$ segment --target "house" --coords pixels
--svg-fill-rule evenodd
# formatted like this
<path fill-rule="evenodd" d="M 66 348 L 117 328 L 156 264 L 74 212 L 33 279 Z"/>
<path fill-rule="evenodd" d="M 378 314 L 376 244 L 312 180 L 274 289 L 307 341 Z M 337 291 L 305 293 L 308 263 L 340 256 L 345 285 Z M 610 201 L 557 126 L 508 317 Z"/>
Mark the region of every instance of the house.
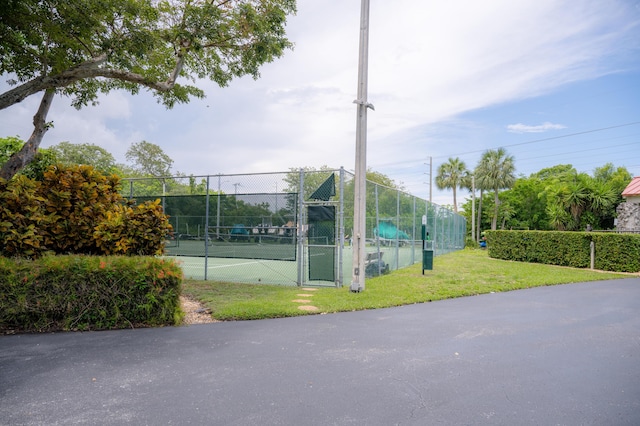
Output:
<path fill-rule="evenodd" d="M 636 203 L 640 203 L 640 177 L 634 177 L 627 187 L 623 190 L 622 195 L 626 200 L 626 202 Z"/>
<path fill-rule="evenodd" d="M 622 195 L 626 200 L 617 207 L 617 219 L 616 230 L 623 232 L 640 232 L 640 176 L 638 177 L 634 177 L 627 187 L 623 190 Z"/>

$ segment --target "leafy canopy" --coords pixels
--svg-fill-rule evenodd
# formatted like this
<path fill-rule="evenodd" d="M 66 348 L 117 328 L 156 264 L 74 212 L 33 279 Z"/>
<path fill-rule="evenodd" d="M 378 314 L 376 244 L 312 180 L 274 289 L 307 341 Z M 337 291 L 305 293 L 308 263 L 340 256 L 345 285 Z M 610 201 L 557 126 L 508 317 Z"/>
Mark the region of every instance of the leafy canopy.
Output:
<path fill-rule="evenodd" d="M 51 147 L 50 149 L 55 155 L 59 163 L 69 166 L 72 165 L 91 165 L 97 170 L 104 174 L 110 174 L 116 172 L 117 168 L 116 161 L 112 154 L 105 149 L 96 145 L 87 143 L 79 144 L 73 144 L 67 141 L 63 141 L 58 144 Z"/>
<path fill-rule="evenodd" d="M 99 94 L 120 88 L 136 95 L 141 88 L 147 88 L 169 109 L 177 102 L 188 102 L 191 97 L 204 97 L 204 92 L 196 86 L 197 80 L 208 79 L 224 87 L 234 78 L 248 75 L 258 79 L 260 66 L 279 57 L 292 46 L 285 33 L 286 18 L 296 11 L 296 0 L 3 0 L 0 4 L 0 74 L 9 77 L 9 83 L 14 87 L 0 94 L 0 111 L 36 94 L 43 93 L 40 105 L 34 116 L 34 130 L 28 141 L 0 170 L 0 177 L 9 179 L 33 160 L 44 135 L 50 126 L 46 118 L 55 94 L 72 97 L 71 104 L 78 108 L 97 101 Z"/>
<path fill-rule="evenodd" d="M 285 33 L 286 16 L 295 12 L 295 0 L 105 0 L 97 1 L 75 0 L 5 0 L 0 7 L 0 74 L 13 74 L 16 78 L 11 81 L 17 87 L 0 96 L 0 110 L 48 88 L 73 98 L 73 105 L 80 107 L 96 101 L 97 95 L 117 88 L 124 89 L 134 94 L 143 86 L 150 88 L 166 106 L 171 107 L 177 102 L 186 102 L 190 96 L 203 97 L 203 91 L 192 84 L 176 84 L 177 77 L 193 82 L 197 79 L 209 79 L 224 87 L 235 77 L 246 75 L 258 78 L 260 66 L 281 56 L 285 49 L 292 47 Z"/>

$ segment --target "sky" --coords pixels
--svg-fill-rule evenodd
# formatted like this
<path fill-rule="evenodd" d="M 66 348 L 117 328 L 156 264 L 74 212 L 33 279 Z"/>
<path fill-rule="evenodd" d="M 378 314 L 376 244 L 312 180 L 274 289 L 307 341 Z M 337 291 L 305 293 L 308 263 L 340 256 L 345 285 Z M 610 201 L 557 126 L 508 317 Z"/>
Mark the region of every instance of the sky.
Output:
<path fill-rule="evenodd" d="M 411 193 L 443 205 L 452 204 L 452 192 L 428 186 L 439 165 L 457 156 L 472 170 L 485 150 L 503 147 L 515 158 L 516 173 L 523 176 L 560 164 L 572 164 L 578 171 L 590 173 L 607 163 L 626 167 L 633 176 L 640 176 L 640 0 L 491 0 L 479 1 L 370 0 L 368 100 L 376 109 L 368 113 L 367 166 L 392 178 Z M 67 98 L 55 98 L 48 117 L 55 125 L 44 137 L 42 148 L 64 141 L 97 144 L 113 154 L 118 162 L 125 163 L 125 154 L 130 145 L 145 140 L 160 146 L 174 161 L 172 171 L 199 176 L 204 175 L 287 171 L 292 168 L 325 166 L 355 170 L 356 99 L 361 0 L 298 0 L 298 13 L 289 19 L 286 31 L 296 47 L 277 60 L 262 67 L 260 79 L 240 78 L 223 89 L 208 81 L 198 82 L 208 97 L 166 110 L 151 95 L 114 92 L 100 98 L 100 105 L 76 111 Z M 40 98 L 39 94 L 0 112 L 0 136 L 29 137 Z M 459 191 L 458 201 L 462 203 L 469 192 Z M 0 90 L 8 88 L 3 77 Z"/>

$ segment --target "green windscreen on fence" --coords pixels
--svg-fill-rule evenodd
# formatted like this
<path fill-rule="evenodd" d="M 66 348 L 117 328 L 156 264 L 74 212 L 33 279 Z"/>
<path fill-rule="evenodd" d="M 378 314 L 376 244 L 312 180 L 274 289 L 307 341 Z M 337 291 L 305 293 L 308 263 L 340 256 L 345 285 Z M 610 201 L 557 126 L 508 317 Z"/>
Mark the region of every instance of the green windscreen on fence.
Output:
<path fill-rule="evenodd" d="M 351 271 L 355 262 L 352 250 L 344 250 L 354 235 L 354 208 L 355 176 L 344 169 L 322 170 L 292 169 L 286 172 L 133 178 L 122 179 L 121 195 L 138 203 L 158 199 L 168 216 L 174 231 L 166 236 L 165 254 L 178 257 L 186 277 L 197 279 L 215 279 L 237 282 L 290 285 L 343 286 L 345 271 Z M 375 260 L 365 261 L 364 267 L 382 273 L 409 266 L 422 260 L 420 232 L 424 217 L 435 257 L 464 247 L 467 226 L 464 218 L 449 209 L 405 192 L 401 189 L 366 181 L 366 232 L 364 237 L 366 253 L 376 253 Z"/>
<path fill-rule="evenodd" d="M 308 234 L 309 280 L 335 281 L 335 206 L 309 206 L 307 211 L 308 223 Z"/>
<path fill-rule="evenodd" d="M 296 261 L 296 242 L 297 218 L 295 212 L 297 204 L 297 194 L 282 194 L 258 194 L 210 195 L 207 212 L 207 197 L 203 195 L 190 195 L 155 197 L 136 197 L 136 202 L 141 203 L 148 200 L 160 199 L 173 229 L 173 234 L 166 237 L 165 254 L 172 256 L 207 257 Z"/>

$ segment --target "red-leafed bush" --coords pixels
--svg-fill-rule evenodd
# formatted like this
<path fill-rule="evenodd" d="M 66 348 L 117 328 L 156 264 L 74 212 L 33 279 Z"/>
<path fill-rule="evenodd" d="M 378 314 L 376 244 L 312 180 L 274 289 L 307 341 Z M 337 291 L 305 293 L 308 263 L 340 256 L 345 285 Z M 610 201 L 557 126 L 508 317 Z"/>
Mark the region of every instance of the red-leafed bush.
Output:
<path fill-rule="evenodd" d="M 163 253 L 165 237 L 171 232 L 171 226 L 158 201 L 133 206 L 119 194 L 120 181 L 117 176 L 106 176 L 89 166 L 58 166 L 51 166 L 45 173 L 42 181 L 34 181 L 23 176 L 17 176 L 9 181 L 0 180 L 0 256 L 36 258 L 47 252 L 58 254 L 93 254 L 154 255 Z"/>

